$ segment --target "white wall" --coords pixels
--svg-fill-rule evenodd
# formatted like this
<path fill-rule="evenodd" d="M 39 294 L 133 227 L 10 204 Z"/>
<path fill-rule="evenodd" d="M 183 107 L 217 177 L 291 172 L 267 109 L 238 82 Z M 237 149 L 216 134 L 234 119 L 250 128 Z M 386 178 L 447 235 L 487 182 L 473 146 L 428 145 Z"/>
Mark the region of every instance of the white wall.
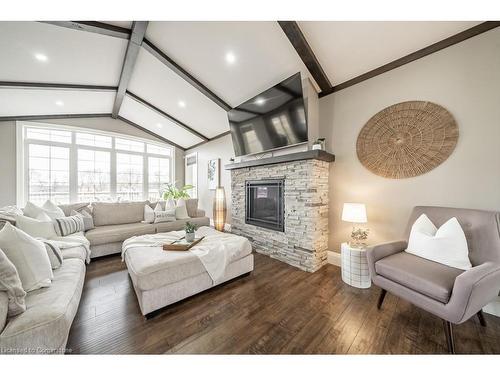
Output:
<path fill-rule="evenodd" d="M 227 223 L 231 224 L 231 176 L 230 171 L 224 169 L 224 165 L 228 164 L 231 157 L 234 157 L 234 151 L 230 134 L 192 149 L 186 152 L 186 154 L 197 152 L 198 156 L 198 188 L 199 208 L 205 210 L 208 217 L 212 218 L 212 208 L 215 191 L 208 189 L 208 161 L 216 158 L 220 158 L 220 183 L 225 189 L 227 206 L 228 210 L 227 215 Z"/>
<path fill-rule="evenodd" d="M 0 206 L 11 205 L 16 204 L 16 124 L 14 120 L 7 122 L 0 122 L 0 181 L 2 181 L 2 186 L 0 189 Z M 36 122 L 82 127 L 106 131 L 110 131 L 157 141 L 162 141 L 157 138 L 141 130 L 118 119 L 106 118 L 83 118 L 81 119 L 64 119 L 42 120 Z M 184 179 L 183 151 L 179 149 L 175 148 L 175 180 L 182 182 Z"/>
<path fill-rule="evenodd" d="M 330 212 L 330 250 L 339 251 L 340 243 L 348 238 L 351 229 L 349 224 L 339 221 L 343 202 L 364 202 L 367 206 L 371 244 L 401 238 L 412 207 L 416 205 L 433 205 L 494 210 L 500 210 L 500 29 L 493 30 L 361 83 L 320 99 L 320 131 L 322 136 L 326 137 L 329 150 L 335 154 L 337 160 L 331 165 Z M 444 163 L 428 173 L 417 177 L 399 180 L 386 179 L 373 174 L 361 165 L 356 155 L 355 145 L 358 134 L 370 117 L 387 106 L 407 100 L 425 100 L 434 102 L 447 108 L 455 118 L 459 127 L 460 134 L 456 150 Z"/>

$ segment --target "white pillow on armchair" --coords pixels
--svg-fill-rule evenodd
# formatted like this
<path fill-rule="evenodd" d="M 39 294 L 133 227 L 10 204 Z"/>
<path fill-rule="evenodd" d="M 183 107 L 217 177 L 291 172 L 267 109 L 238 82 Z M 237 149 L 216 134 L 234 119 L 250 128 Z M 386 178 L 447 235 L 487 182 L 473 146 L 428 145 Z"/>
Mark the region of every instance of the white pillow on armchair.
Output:
<path fill-rule="evenodd" d="M 415 222 L 412 227 L 406 252 L 420 257 L 452 267 L 464 270 L 472 268 L 468 255 L 469 251 L 465 234 L 457 219 L 453 217 L 446 222 L 438 229 L 426 215 L 422 214 Z"/>

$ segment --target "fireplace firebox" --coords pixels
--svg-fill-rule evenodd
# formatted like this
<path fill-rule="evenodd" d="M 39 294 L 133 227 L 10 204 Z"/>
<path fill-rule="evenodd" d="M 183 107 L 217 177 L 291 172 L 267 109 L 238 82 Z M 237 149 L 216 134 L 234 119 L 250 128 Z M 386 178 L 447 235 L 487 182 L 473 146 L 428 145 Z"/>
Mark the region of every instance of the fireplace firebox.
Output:
<path fill-rule="evenodd" d="M 272 179 L 266 180 L 246 181 L 245 223 L 277 231 L 284 232 L 284 179 Z"/>

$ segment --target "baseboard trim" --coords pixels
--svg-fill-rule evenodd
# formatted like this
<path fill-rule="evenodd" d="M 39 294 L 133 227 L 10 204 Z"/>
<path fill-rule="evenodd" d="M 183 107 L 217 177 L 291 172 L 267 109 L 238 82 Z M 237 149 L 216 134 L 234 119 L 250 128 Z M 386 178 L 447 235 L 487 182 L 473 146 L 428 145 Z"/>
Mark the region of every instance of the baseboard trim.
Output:
<path fill-rule="evenodd" d="M 497 297 L 497 299 L 489 304 L 483 308 L 483 312 L 494 315 L 500 317 L 500 297 Z"/>
<path fill-rule="evenodd" d="M 327 262 L 330 264 L 332 264 L 339 267 L 341 266 L 341 254 L 337 252 L 333 251 L 327 251 Z"/>

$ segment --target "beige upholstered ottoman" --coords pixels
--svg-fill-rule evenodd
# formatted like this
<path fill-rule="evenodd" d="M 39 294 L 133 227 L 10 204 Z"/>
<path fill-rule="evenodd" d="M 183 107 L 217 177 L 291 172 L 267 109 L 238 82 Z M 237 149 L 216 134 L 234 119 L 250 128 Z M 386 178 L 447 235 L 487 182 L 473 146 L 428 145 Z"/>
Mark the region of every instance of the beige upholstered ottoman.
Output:
<path fill-rule="evenodd" d="M 253 271 L 254 265 L 251 244 L 246 238 L 226 233 L 221 233 L 207 227 L 202 227 L 205 234 L 210 234 L 203 241 L 213 241 L 218 238 L 212 236 L 232 236 L 233 243 L 235 242 L 239 245 L 227 250 L 227 264 L 224 274 L 214 282 L 197 255 L 190 251 L 165 251 L 159 246 L 140 246 L 128 248 L 124 255 L 124 259 L 137 296 L 142 314 L 146 315 L 161 308 L 174 303 L 225 282 L 239 276 Z M 160 238 L 161 234 L 147 236 L 150 240 L 156 237 Z"/>

